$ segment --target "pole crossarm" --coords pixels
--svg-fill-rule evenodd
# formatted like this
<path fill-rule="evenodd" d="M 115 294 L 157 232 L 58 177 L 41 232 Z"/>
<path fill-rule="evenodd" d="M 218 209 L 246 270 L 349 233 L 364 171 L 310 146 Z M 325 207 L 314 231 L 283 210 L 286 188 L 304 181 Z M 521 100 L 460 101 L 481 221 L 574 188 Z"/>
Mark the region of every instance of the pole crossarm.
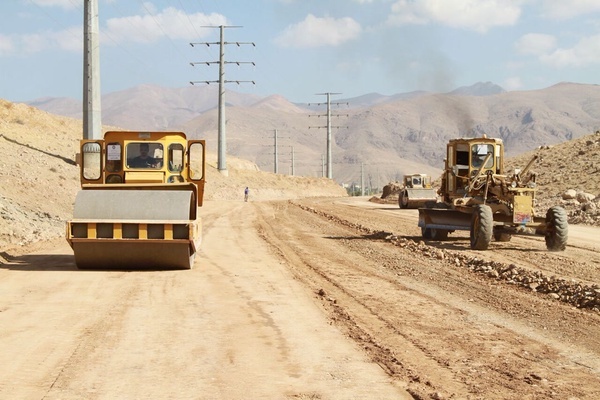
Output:
<path fill-rule="evenodd" d="M 330 117 L 349 117 L 349 114 L 331 114 Z M 329 115 L 325 114 L 310 114 L 307 116 L 312 117 L 325 117 Z"/>
<path fill-rule="evenodd" d="M 224 61 L 225 64 L 236 64 L 239 66 L 242 64 L 251 64 L 254 66 L 256 66 L 255 62 L 249 61 Z M 207 61 L 205 62 L 190 62 L 190 65 L 194 66 L 200 64 L 204 64 L 208 65 L 213 64 L 218 64 L 221 62 L 217 61 Z"/>
<path fill-rule="evenodd" d="M 194 47 L 198 45 L 205 45 L 209 47 L 212 45 L 220 45 L 220 42 L 191 42 L 189 43 L 191 47 Z M 223 42 L 224 45 L 229 45 L 234 44 L 238 46 L 239 47 L 241 47 L 241 45 L 251 45 L 256 48 L 256 44 L 253 42 Z"/>
<path fill-rule="evenodd" d="M 226 80 L 222 82 L 225 83 L 237 83 L 238 85 L 241 83 L 249 83 L 256 84 L 256 82 L 255 81 L 247 80 Z M 193 85 L 201 83 L 206 84 L 216 83 L 220 83 L 220 81 L 190 81 L 190 84 Z"/>

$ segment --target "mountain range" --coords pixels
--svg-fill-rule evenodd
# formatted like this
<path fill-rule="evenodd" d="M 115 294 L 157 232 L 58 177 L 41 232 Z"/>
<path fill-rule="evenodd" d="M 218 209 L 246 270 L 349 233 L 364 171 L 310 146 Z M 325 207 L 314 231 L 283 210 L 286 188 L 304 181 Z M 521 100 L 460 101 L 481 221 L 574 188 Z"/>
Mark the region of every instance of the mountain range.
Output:
<path fill-rule="evenodd" d="M 492 82 L 480 82 L 471 86 L 458 88 L 448 93 L 439 93 L 420 91 L 387 95 L 373 93 L 349 99 L 331 98 L 331 109 L 333 176 L 337 182 L 347 184 L 364 182 L 366 186 L 379 187 L 390 181 L 399 180 L 404 173 L 420 172 L 438 176 L 442 169 L 446 143 L 452 138 L 485 135 L 504 139 L 507 156 L 514 156 L 543 145 L 551 145 L 592 133 L 600 128 L 600 86 L 563 82 L 544 89 L 528 91 L 507 91 Z M 264 171 L 274 171 L 276 158 L 278 173 L 321 177 L 325 170 L 324 163 L 327 152 L 327 112 L 324 96 L 316 96 L 317 102 L 309 104 L 292 103 L 280 95 L 262 96 L 229 91 L 225 93 L 226 136 L 226 154 L 253 161 Z M 172 89 L 150 85 L 143 85 L 102 96 L 102 124 L 133 130 L 183 130 L 189 137 L 207 139 L 209 150 L 216 152 L 218 137 L 218 87 L 211 85 Z M 82 119 L 82 102 L 65 98 L 43 98 L 27 103 L 50 113 Z"/>

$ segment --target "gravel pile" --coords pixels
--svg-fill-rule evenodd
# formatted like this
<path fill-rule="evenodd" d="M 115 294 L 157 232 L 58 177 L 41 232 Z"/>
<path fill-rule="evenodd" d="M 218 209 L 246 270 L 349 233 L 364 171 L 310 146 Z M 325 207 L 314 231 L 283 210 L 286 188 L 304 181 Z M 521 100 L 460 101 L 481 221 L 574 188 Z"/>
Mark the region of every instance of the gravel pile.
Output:
<path fill-rule="evenodd" d="M 600 285 L 586 285 L 572 280 L 568 281 L 554 276 L 547 276 L 538 271 L 534 271 L 511 264 L 491 261 L 457 252 L 437 248 L 426 244 L 422 241 L 416 241 L 395 235 L 389 232 L 373 230 L 361 224 L 356 224 L 314 208 L 301 205 L 290 201 L 290 203 L 300 207 L 306 211 L 322 216 L 333 222 L 358 230 L 373 240 L 385 240 L 409 251 L 413 254 L 436 259 L 454 266 L 471 271 L 487 278 L 518 286 L 529 291 L 545 294 L 558 301 L 570 304 L 581 309 L 588 309 L 600 313 Z"/>
<path fill-rule="evenodd" d="M 600 313 L 600 285 L 591 286 L 551 276 L 549 277 L 538 271 L 533 271 L 510 264 L 485 260 L 481 258 L 450 251 L 426 245 L 423 241 L 417 242 L 404 238 L 400 238 L 394 235 L 388 235 L 385 239 L 400 247 L 405 248 L 414 253 L 419 253 L 427 257 L 441 259 L 458 267 L 467 269 L 491 279 L 499 280 L 509 284 L 516 285 L 530 291 L 547 294 L 554 299 L 570 304 L 578 308 L 589 309 Z"/>

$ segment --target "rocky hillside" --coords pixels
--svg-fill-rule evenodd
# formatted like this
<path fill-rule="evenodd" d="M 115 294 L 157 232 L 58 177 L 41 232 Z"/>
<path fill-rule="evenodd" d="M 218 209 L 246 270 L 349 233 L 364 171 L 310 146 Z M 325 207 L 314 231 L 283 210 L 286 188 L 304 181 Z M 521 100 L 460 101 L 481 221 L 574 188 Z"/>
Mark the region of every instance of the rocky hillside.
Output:
<path fill-rule="evenodd" d="M 405 173 L 426 173 L 434 175 L 442 169 L 446 142 L 450 139 L 486 135 L 503 138 L 508 156 L 514 156 L 542 145 L 552 145 L 581 137 L 600 128 L 600 85 L 562 83 L 540 90 L 507 92 L 488 82 L 446 93 L 420 92 L 387 96 L 372 94 L 353 99 L 332 98 L 332 111 L 332 137 L 333 177 L 339 183 L 360 183 L 362 173 L 371 186 L 381 187 L 387 182 L 399 179 Z M 297 175 L 322 176 L 322 159 L 326 153 L 326 108 L 323 96 L 315 96 L 315 105 L 293 104 L 279 95 L 260 99 L 228 91 L 226 95 L 227 145 L 229 154 L 252 161 L 265 171 L 274 171 L 274 130 L 278 131 L 279 171 L 290 172 L 293 163 Z M 217 99 L 214 91 L 209 91 L 209 87 L 174 89 L 146 85 L 103 96 L 103 122 L 129 129 L 182 129 L 198 138 L 206 138 L 212 151 L 217 149 Z M 64 112 L 72 103 L 47 101 L 35 104 L 53 113 Z M 80 105 L 72 112 L 81 113 Z"/>
<path fill-rule="evenodd" d="M 535 155 L 539 156 L 532 168 L 532 172 L 536 173 L 536 180 L 538 187 L 538 209 L 544 210 L 553 205 L 561 205 L 568 211 L 570 223 L 581 223 L 600 226 L 600 131 L 553 146 L 541 146 L 537 149 L 509 159 L 507 163 L 508 169 L 523 168 Z"/>

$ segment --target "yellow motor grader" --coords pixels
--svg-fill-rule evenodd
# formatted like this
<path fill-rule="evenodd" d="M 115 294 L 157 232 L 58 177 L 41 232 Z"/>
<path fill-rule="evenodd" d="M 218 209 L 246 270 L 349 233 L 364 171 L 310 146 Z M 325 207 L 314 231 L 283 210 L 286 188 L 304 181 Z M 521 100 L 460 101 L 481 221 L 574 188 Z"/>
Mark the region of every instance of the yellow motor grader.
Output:
<path fill-rule="evenodd" d="M 103 140 L 82 140 L 76 162 L 80 167 L 81 190 L 77 194 L 74 207 L 73 219 L 67 222 L 66 238 L 73 250 L 77 267 L 83 269 L 191 269 L 201 240 L 201 220 L 198 215 L 198 207 L 202 206 L 205 180 L 205 140 L 188 140 L 183 132 L 159 132 L 107 131 Z"/>
<path fill-rule="evenodd" d="M 545 217 L 535 216 L 535 193 L 537 189 L 534 174 L 529 172 L 537 156 L 532 159 L 523 170 L 516 170 L 510 175 L 504 174 L 504 147 L 502 139 L 482 137 L 478 138 L 463 138 L 450 140 L 447 146 L 447 154 L 441 186 L 438 192 L 443 200 L 433 206 L 419 209 L 419 223 L 424 239 L 445 240 L 449 233 L 459 230 L 470 230 L 470 248 L 478 250 L 486 250 L 493 238 L 497 241 L 510 241 L 512 234 L 535 234 L 544 236 L 547 249 L 553 251 L 562 251 L 566 247 L 568 235 L 568 225 L 566 212 L 562 207 L 554 206 L 547 210 Z"/>

